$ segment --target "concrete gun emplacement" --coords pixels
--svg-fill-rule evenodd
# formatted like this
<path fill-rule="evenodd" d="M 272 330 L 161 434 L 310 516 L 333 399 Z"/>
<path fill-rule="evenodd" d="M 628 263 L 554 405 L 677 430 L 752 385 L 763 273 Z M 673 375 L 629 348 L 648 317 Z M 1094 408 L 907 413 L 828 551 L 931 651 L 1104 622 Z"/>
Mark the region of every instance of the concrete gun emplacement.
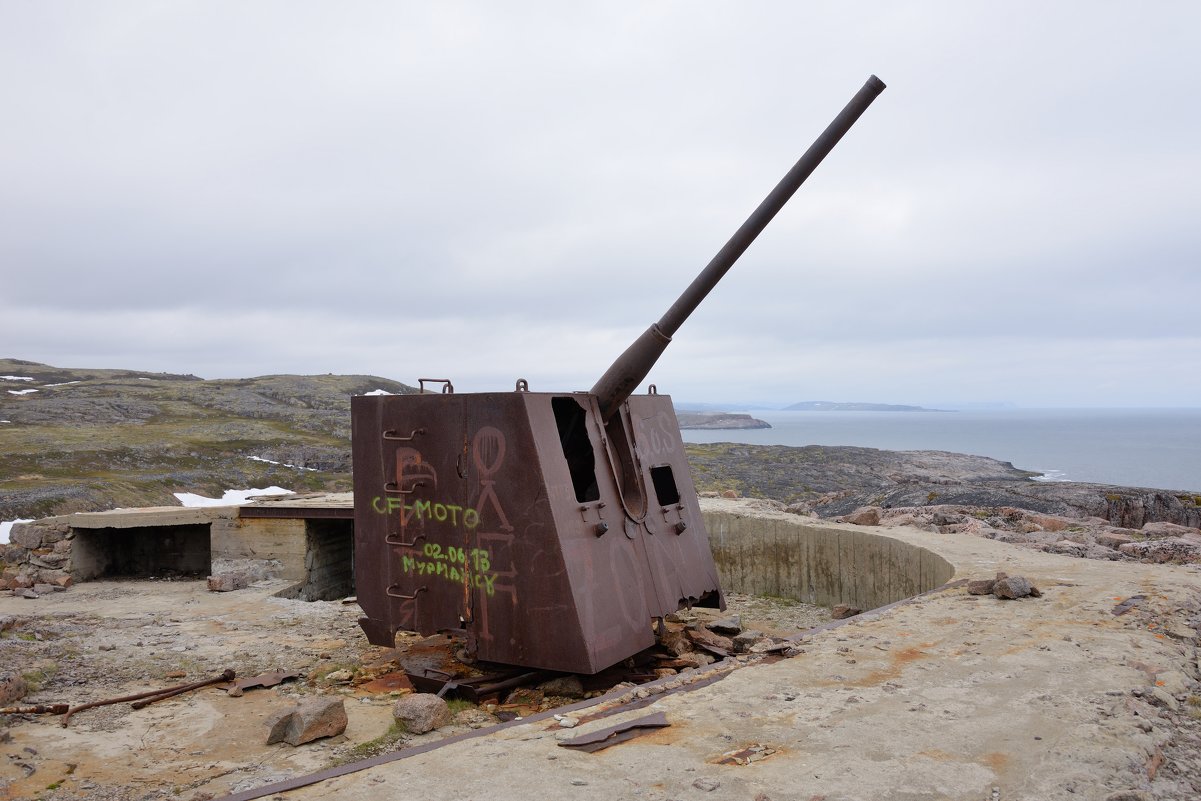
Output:
<path fill-rule="evenodd" d="M 646 395 L 634 394 L 686 319 L 884 88 L 873 75 L 660 319 L 635 340 L 588 392 L 531 392 L 523 379 L 509 392 L 455 393 L 449 380 L 420 379 L 421 394 L 353 397 L 352 402 L 356 590 L 364 615 L 359 621 L 371 643 L 391 647 L 397 630 L 463 635 L 466 653 L 487 662 L 593 675 L 655 644 L 651 620 L 689 606 L 725 607 L 671 399 L 650 386 Z M 426 383 L 441 384 L 441 392 L 425 392 Z"/>

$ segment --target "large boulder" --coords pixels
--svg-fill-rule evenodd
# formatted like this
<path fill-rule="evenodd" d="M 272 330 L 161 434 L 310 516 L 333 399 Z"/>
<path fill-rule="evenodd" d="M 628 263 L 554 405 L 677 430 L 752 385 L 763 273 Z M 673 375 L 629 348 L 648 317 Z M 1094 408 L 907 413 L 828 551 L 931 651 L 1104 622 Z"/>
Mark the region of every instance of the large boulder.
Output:
<path fill-rule="evenodd" d="M 23 698 L 30 691 L 27 682 L 20 674 L 13 672 L 0 673 L 0 707 L 12 705 Z"/>
<path fill-rule="evenodd" d="M 277 714 L 269 722 L 269 733 L 266 741 L 268 745 L 283 741 L 295 747 L 317 739 L 341 734 L 346 728 L 348 721 L 343 700 L 339 698 L 317 697 L 301 701 L 294 707 Z"/>
<path fill-rule="evenodd" d="M 1175 562 L 1183 563 L 1192 562 L 1201 562 L 1201 539 L 1188 536 L 1129 543 L 1119 545 L 1119 551 L 1129 556 L 1158 563 Z"/>
<path fill-rule="evenodd" d="M 880 509 L 874 506 L 868 506 L 859 508 L 837 520 L 843 522 L 866 526 L 878 526 L 881 520 Z"/>
<path fill-rule="evenodd" d="M 10 530 L 10 542 L 30 550 L 37 549 L 42 546 L 43 527 L 35 523 L 15 523 Z"/>
<path fill-rule="evenodd" d="M 420 693 L 404 696 L 397 701 L 393 711 L 394 718 L 410 732 L 416 734 L 425 733 L 449 724 L 452 719 L 447 703 L 441 698 L 429 693 Z"/>

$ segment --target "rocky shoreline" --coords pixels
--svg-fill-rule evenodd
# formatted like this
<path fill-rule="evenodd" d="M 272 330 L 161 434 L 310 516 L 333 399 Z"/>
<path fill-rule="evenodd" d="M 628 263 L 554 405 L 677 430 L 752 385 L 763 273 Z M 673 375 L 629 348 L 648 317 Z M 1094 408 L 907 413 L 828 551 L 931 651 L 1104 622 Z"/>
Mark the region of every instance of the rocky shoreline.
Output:
<path fill-rule="evenodd" d="M 1132 559 L 1156 562 L 1201 562 L 1201 493 L 1069 482 L 1043 482 L 1032 480 L 1039 474 L 1014 468 L 1012 464 L 984 457 L 935 451 L 892 452 L 866 448 L 813 446 L 802 448 L 724 444 L 688 446 L 699 491 L 710 496 L 757 498 L 772 508 L 816 518 L 833 519 L 865 525 L 908 526 L 946 534 L 964 533 L 1061 554 L 1104 559 Z"/>

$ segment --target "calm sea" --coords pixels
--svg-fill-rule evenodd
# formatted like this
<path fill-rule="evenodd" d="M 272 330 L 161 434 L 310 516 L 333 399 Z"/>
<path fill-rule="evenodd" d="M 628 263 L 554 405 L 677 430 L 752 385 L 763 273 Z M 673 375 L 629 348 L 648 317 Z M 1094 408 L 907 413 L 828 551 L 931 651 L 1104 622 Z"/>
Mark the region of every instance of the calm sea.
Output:
<path fill-rule="evenodd" d="M 755 411 L 750 414 L 771 424 L 771 429 L 716 431 L 685 430 L 682 435 L 688 443 L 730 442 L 800 446 L 813 444 L 862 446 L 890 450 L 939 450 L 986 456 L 1012 463 L 1015 467 L 1042 473 L 1045 480 L 1090 482 L 1196 492 L 1201 491 L 1201 408 L 1179 409 L 1029 409 L 939 412 L 809 412 Z"/>

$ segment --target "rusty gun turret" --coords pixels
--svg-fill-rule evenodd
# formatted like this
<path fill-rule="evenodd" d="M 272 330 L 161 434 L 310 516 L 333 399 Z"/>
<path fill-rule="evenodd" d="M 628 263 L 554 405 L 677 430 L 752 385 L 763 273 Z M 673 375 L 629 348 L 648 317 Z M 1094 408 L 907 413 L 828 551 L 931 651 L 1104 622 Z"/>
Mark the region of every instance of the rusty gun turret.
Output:
<path fill-rule="evenodd" d="M 465 639 L 465 652 L 490 662 L 575 673 L 596 673 L 654 644 L 651 620 L 690 605 L 725 607 L 671 398 L 650 387 L 645 395 L 632 394 L 654 365 L 675 332 L 885 86 L 873 76 L 664 315 L 615 361 L 590 392 L 534 392 L 519 378 L 515 391 L 457 394 L 448 380 L 440 393 L 418 394 L 352 398 L 356 592 L 364 614 L 359 622 L 372 643 L 391 647 L 398 629 L 423 633 L 456 632 Z"/>

